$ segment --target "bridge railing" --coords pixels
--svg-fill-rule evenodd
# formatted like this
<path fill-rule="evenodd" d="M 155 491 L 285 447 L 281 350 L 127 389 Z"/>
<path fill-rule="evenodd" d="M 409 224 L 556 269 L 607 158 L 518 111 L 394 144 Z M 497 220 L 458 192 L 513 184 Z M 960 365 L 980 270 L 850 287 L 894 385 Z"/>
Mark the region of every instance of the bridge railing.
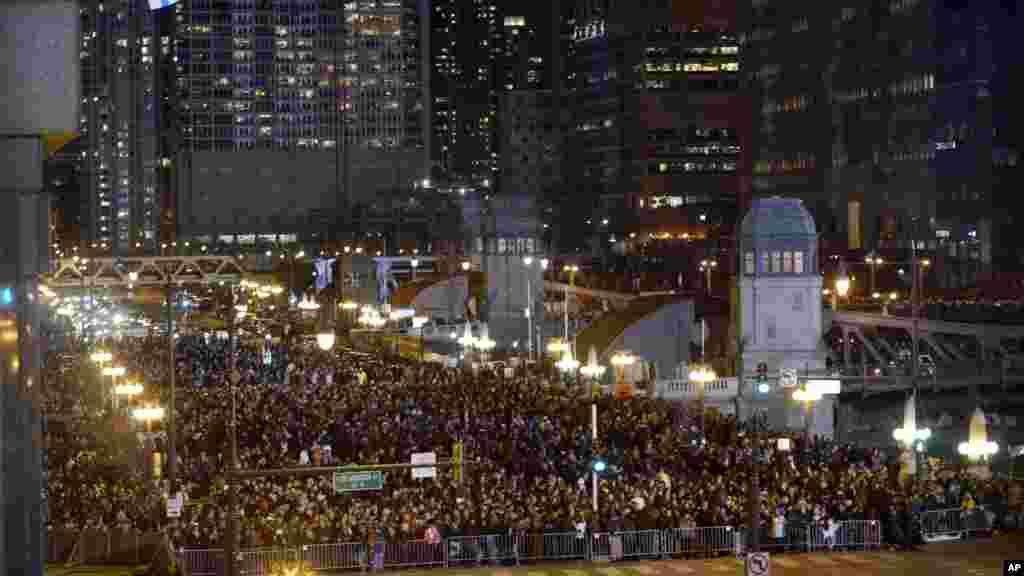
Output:
<path fill-rule="evenodd" d="M 679 399 L 697 399 L 700 392 L 700 385 L 687 379 L 667 379 L 655 381 L 655 389 L 657 397 L 670 400 Z M 704 393 L 705 399 L 718 400 L 729 400 L 735 398 L 739 393 L 738 379 L 734 377 L 717 379 L 704 385 Z"/>

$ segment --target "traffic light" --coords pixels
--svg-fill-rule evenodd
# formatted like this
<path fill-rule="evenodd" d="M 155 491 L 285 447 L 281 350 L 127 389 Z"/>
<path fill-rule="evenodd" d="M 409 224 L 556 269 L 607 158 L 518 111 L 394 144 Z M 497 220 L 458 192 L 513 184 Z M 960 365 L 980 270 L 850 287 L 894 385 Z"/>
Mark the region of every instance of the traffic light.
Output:
<path fill-rule="evenodd" d="M 453 478 L 456 483 L 461 483 L 462 479 L 463 446 L 462 442 L 457 442 L 453 444 L 452 453 L 452 464 Z"/>
<path fill-rule="evenodd" d="M 757 366 L 757 376 L 753 378 L 757 383 L 757 391 L 762 394 L 766 394 L 772 391 L 771 387 L 768 383 L 768 364 L 761 362 Z"/>

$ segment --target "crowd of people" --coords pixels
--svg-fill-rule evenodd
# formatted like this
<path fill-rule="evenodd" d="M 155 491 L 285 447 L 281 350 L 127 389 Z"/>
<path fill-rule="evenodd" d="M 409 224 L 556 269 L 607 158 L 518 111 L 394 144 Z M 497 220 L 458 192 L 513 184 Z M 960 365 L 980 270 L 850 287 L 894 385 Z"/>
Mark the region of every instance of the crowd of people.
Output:
<path fill-rule="evenodd" d="M 613 530 L 747 524 L 748 481 L 758 465 L 765 527 L 778 516 L 819 521 L 865 518 L 888 520 L 904 505 L 907 488 L 898 482 L 899 463 L 889 454 L 795 435 L 787 452 L 732 418 L 695 406 L 649 398 L 598 398 L 598 440 L 590 441 L 590 389 L 536 372 L 506 374 L 467 371 L 342 349 L 330 353 L 296 343 L 288 360 L 279 344 L 242 344 L 232 363 L 227 342 L 213 337 L 182 337 L 177 343 L 177 477 L 187 501 L 180 518 L 165 518 L 166 462 L 157 472 L 152 464 L 152 452 L 165 452 L 166 435 L 143 433 L 140 425 L 112 415 L 103 399 L 90 406 L 80 390 L 100 380 L 85 378 L 89 365 L 50 374 L 48 408 L 69 415 L 48 430 L 49 524 L 54 529 L 127 527 L 145 531 L 167 526 L 178 546 L 218 545 L 227 522 L 225 469 L 231 462 L 230 434 L 236 430 L 239 465 L 244 469 L 292 468 L 310 465 L 408 463 L 413 453 L 435 452 L 442 461 L 451 455 L 453 444 L 462 440 L 466 462 L 459 482 L 451 469 L 439 467 L 434 479 L 414 479 L 410 470 L 386 471 L 383 490 L 334 494 L 331 476 L 298 476 L 244 480 L 239 487 L 242 539 L 249 546 L 363 540 L 368 531 L 378 531 L 390 541 L 422 538 L 429 526 L 448 534 L 574 530 L 582 523 L 595 530 Z M 918 476 L 911 489 L 917 504 L 956 506 L 966 496 L 979 503 L 1006 502 L 1006 484 L 999 480 L 981 480 L 957 470 L 933 469 Z M 149 396 L 136 402 L 167 402 L 167 358 L 162 339 L 113 343 L 114 355 L 147 382 Z M 592 511 L 589 475 L 595 457 L 609 464 L 600 481 L 597 514 Z M 763 461 L 755 463 L 754 438 L 764 440 Z"/>

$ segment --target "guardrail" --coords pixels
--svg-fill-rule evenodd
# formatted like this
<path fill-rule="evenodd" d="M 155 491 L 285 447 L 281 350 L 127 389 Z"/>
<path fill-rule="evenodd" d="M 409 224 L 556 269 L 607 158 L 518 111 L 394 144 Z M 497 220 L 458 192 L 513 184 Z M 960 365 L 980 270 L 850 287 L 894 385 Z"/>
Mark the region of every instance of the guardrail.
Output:
<path fill-rule="evenodd" d="M 436 542 L 421 540 L 407 542 L 366 544 L 353 542 L 305 545 L 300 547 L 244 550 L 237 557 L 243 575 L 266 576 L 277 563 L 301 561 L 308 569 L 319 572 L 382 570 L 417 567 L 445 567 L 493 564 L 518 565 L 531 562 L 580 560 L 599 562 L 667 558 L 710 558 L 727 555 L 743 556 L 747 543 L 745 529 L 726 526 L 587 533 L 569 532 L 534 534 L 504 534 L 452 537 Z M 881 529 L 877 521 L 852 520 L 834 523 L 833 529 L 824 529 L 819 524 L 789 523 L 784 532 L 786 537 L 776 540 L 766 533 L 763 548 L 783 547 L 795 551 L 810 551 L 834 548 L 848 550 L 873 549 L 881 547 Z M 179 564 L 187 576 L 216 576 L 223 573 L 224 553 L 222 549 L 180 549 L 177 554 Z"/>
<path fill-rule="evenodd" d="M 921 512 L 919 518 L 920 522 L 922 539 L 929 542 L 965 539 L 976 533 L 992 530 L 992 524 L 987 510 L 982 506 L 969 511 L 956 508 L 933 510 Z"/>

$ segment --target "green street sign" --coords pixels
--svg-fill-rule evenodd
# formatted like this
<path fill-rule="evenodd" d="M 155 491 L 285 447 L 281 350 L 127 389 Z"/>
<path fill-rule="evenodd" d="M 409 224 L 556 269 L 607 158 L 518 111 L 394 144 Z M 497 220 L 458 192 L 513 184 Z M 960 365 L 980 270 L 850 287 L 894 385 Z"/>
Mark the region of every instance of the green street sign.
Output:
<path fill-rule="evenodd" d="M 379 471 L 370 471 L 366 472 L 335 472 L 333 478 L 334 491 L 336 494 L 360 491 L 381 490 L 384 484 L 383 473 Z"/>
<path fill-rule="evenodd" d="M 237 274 L 208 274 L 207 279 L 211 282 L 222 282 L 226 284 L 235 284 L 241 282 L 241 275 Z"/>

